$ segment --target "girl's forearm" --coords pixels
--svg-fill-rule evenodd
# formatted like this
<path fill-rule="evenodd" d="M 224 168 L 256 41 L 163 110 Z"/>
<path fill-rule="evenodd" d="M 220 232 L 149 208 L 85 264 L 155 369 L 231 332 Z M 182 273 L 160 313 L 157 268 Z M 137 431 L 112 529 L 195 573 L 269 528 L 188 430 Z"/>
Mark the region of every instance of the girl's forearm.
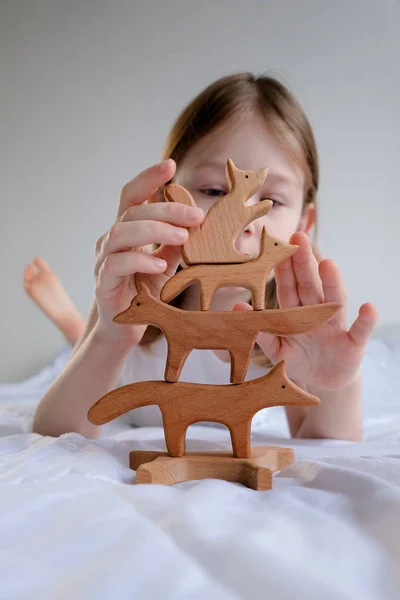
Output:
<path fill-rule="evenodd" d="M 358 441 L 362 439 L 362 428 L 361 375 L 359 371 L 352 381 L 343 389 L 333 391 L 317 389 L 311 385 L 303 386 L 306 391 L 319 397 L 321 401 L 319 405 L 309 409 L 293 409 L 288 415 L 288 421 L 292 421 L 291 432 L 292 436 L 300 438 L 326 438 Z M 296 415 L 295 410 L 301 411 L 297 416 L 297 422 L 295 421 Z"/>
<path fill-rule="evenodd" d="M 58 436 L 67 432 L 76 432 L 88 437 L 98 437 L 101 428 L 89 423 L 87 416 L 88 410 L 99 398 L 115 387 L 119 374 L 130 350 L 123 349 L 102 338 L 95 326 L 90 332 L 70 360 L 62 373 L 54 382 L 40 402 L 35 415 L 33 427 L 33 431 L 43 435 Z"/>
<path fill-rule="evenodd" d="M 97 306 L 96 300 L 94 298 L 90 311 L 89 316 L 86 322 L 84 330 L 82 334 L 73 348 L 71 355 L 71 359 L 73 357 L 96 325 L 98 317 Z"/>

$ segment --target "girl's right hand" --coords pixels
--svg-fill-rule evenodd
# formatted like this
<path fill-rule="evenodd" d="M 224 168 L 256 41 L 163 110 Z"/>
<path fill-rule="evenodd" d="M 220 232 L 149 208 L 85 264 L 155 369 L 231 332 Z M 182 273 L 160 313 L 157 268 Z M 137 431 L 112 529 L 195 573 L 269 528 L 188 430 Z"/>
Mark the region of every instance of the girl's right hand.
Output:
<path fill-rule="evenodd" d="M 175 162 L 170 159 L 146 169 L 122 188 L 117 218 L 108 232 L 99 239 L 96 245 L 96 262 L 95 266 L 96 296 L 98 315 L 98 330 L 102 337 L 128 349 L 140 341 L 147 325 L 121 325 L 113 323 L 113 318 L 119 313 L 129 307 L 132 299 L 138 292 L 135 283 L 135 274 L 140 274 L 140 280 L 147 284 L 153 294 L 158 296 L 165 282 L 174 275 L 181 260 L 181 247 L 188 238 L 187 228 L 200 223 L 205 218 L 201 209 L 187 206 L 178 203 L 158 202 L 154 200 L 158 189 L 173 178 L 176 168 Z M 161 244 L 160 248 L 152 253 L 145 247 L 154 244 Z"/>

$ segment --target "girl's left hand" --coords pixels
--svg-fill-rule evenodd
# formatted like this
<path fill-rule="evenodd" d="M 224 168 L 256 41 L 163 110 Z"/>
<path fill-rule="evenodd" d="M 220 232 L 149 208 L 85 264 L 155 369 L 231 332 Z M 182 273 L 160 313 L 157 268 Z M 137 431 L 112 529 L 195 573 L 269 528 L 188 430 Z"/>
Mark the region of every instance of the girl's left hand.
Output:
<path fill-rule="evenodd" d="M 311 385 L 317 389 L 337 390 L 347 386 L 358 372 L 367 342 L 377 323 L 377 313 L 375 307 L 368 302 L 360 307 L 358 316 L 348 331 L 346 325 L 347 302 L 345 286 L 338 267 L 332 260 L 321 260 L 319 264 L 313 253 L 311 244 L 306 234 L 298 232 L 291 237 L 290 243 L 300 246 L 296 253 L 275 268 L 275 276 L 277 287 L 277 295 L 280 309 L 327 302 L 340 302 L 344 307 L 336 313 L 329 322 L 317 329 L 306 334 L 282 337 L 262 331 L 257 338 L 257 343 L 274 364 L 282 360 L 286 360 L 288 376 L 293 380 Z M 237 303 L 233 310 L 252 310 L 251 305 L 244 303 Z"/>

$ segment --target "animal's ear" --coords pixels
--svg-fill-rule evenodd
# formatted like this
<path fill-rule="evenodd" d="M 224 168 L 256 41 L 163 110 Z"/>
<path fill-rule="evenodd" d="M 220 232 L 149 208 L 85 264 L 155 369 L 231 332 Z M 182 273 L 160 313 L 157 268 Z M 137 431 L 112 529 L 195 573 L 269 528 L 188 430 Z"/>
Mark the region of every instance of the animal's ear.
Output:
<path fill-rule="evenodd" d="M 151 296 L 151 293 L 149 288 L 144 282 L 140 281 L 138 286 L 137 286 L 139 294 L 144 293 L 147 295 Z"/>
<path fill-rule="evenodd" d="M 264 183 L 268 173 L 268 167 L 264 167 L 266 168 L 262 168 L 257 171 L 257 174 L 260 179 Z"/>
<path fill-rule="evenodd" d="M 261 235 L 261 240 L 266 240 L 269 236 L 266 226 L 265 224 L 262 228 Z"/>
<path fill-rule="evenodd" d="M 260 249 L 259 254 L 262 254 L 264 251 L 266 247 L 267 242 L 270 237 L 268 233 L 265 225 L 264 225 L 261 232 L 260 243 Z"/>
<path fill-rule="evenodd" d="M 227 159 L 226 172 L 226 177 L 228 182 L 229 188 L 230 192 L 236 183 L 238 170 L 231 159 Z"/>
<path fill-rule="evenodd" d="M 271 376 L 273 374 L 277 376 L 282 376 L 285 380 L 287 376 L 286 371 L 286 361 L 282 360 L 273 367 L 270 372 Z"/>

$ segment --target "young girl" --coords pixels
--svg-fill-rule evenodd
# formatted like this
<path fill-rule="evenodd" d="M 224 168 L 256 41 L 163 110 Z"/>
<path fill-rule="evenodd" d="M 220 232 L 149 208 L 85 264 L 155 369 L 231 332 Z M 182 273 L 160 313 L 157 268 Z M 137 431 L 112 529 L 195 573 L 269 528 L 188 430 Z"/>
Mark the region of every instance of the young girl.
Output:
<path fill-rule="evenodd" d="M 268 214 L 248 225 L 237 240 L 236 248 L 257 257 L 262 227 L 266 225 L 270 234 L 300 247 L 295 254 L 276 268 L 268 283 L 265 308 L 279 307 L 283 308 L 334 301 L 343 303 L 343 308 L 326 325 L 308 334 L 282 338 L 263 332 L 257 336 L 257 350 L 247 378 L 259 377 L 273 363 L 285 359 L 289 377 L 306 390 L 320 397 L 322 403 L 314 408 L 286 408 L 291 436 L 360 439 L 362 427 L 360 366 L 366 343 L 376 324 L 377 316 L 372 304 L 364 304 L 350 330 L 346 329 L 346 293 L 339 271 L 333 261 L 317 259 L 307 236 L 316 221 L 316 197 L 318 186 L 318 158 L 312 130 L 302 109 L 287 89 L 275 79 L 243 73 L 225 77 L 215 82 L 190 103 L 177 120 L 166 143 L 163 161 L 142 172 L 122 188 L 116 220 L 96 244 L 95 281 L 95 301 L 84 331 L 66 367 L 40 402 L 34 419 L 34 432 L 55 436 L 72 431 L 91 437 L 99 436 L 100 429 L 88 421 L 87 412 L 96 400 L 116 386 L 142 380 L 163 378 L 166 355 L 166 341 L 153 327 L 113 324 L 113 316 L 127 308 L 136 293 L 135 274 L 156 294 L 181 265 L 181 246 L 188 238 L 188 228 L 201 223 L 208 210 L 219 197 L 227 193 L 225 166 L 230 157 L 238 168 L 253 170 L 268 167 L 268 174 L 263 186 L 249 202 L 270 198 L 274 205 Z M 225 352 L 193 350 L 187 361 L 180 380 L 225 384 L 229 382 L 229 366 Z M 212 310 L 251 310 L 249 292 L 240 288 L 220 288 L 213 297 Z M 198 208 L 163 202 L 164 185 L 173 180 L 190 190 Z M 147 407 L 131 412 L 132 424 L 161 424 L 158 407 Z M 199 290 L 193 285 L 179 297 L 177 304 L 187 310 L 199 310 Z M 160 245 L 152 254 L 147 249 L 150 245 Z M 264 353 L 264 365 L 257 354 Z"/>

